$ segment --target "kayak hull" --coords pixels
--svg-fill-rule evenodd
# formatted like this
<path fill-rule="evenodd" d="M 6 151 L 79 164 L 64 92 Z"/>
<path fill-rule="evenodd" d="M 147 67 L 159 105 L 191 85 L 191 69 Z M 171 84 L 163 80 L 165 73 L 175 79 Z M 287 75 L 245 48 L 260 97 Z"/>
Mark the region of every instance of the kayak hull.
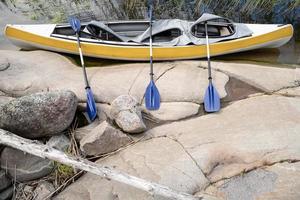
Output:
<path fill-rule="evenodd" d="M 263 48 L 276 48 L 281 46 L 288 42 L 293 35 L 293 29 L 292 25 L 285 25 L 281 26 L 277 25 L 249 25 L 249 28 L 253 30 L 254 34 L 252 36 L 231 40 L 214 43 L 210 45 L 211 56 L 215 56 L 228 54 Z M 78 49 L 76 40 L 55 37 L 51 36 L 51 30 L 55 28 L 55 25 L 7 25 L 5 29 L 5 34 L 11 41 L 13 43 L 21 48 L 30 50 L 41 49 L 65 53 L 78 54 Z M 82 41 L 81 44 L 84 55 L 92 57 L 110 59 L 121 60 L 144 61 L 149 60 L 149 46 L 135 45 L 126 45 L 97 43 L 86 41 Z M 178 60 L 202 58 L 206 57 L 206 45 L 189 45 L 185 46 L 153 46 L 153 54 L 154 60 Z"/>

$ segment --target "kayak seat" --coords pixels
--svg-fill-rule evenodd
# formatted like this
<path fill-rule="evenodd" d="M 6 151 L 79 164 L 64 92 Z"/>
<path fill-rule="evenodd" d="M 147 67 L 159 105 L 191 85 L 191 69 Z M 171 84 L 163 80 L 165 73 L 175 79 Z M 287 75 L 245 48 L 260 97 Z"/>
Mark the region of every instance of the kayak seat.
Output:
<path fill-rule="evenodd" d="M 112 34 L 109 32 L 105 30 L 104 30 L 97 26 L 92 24 L 90 24 L 86 26 L 87 29 L 92 36 L 96 39 L 98 39 L 105 40 L 122 42 L 122 40 L 118 37 L 117 37 L 113 34 Z"/>
<path fill-rule="evenodd" d="M 182 35 L 182 31 L 181 30 L 177 28 L 172 28 L 174 29 L 165 30 L 152 35 L 152 38 L 154 43 L 157 42 L 157 43 L 160 42 L 169 42 Z M 142 39 L 142 43 L 148 43 L 150 39 L 150 37 L 148 37 L 143 40 Z"/>
<path fill-rule="evenodd" d="M 195 37 L 205 37 L 206 35 L 205 29 L 205 25 L 203 24 L 199 24 L 195 26 L 194 26 L 192 30 L 193 33 Z M 215 26 L 208 26 L 208 36 L 213 37 L 217 37 L 221 36 L 221 34 L 220 29 L 219 29 Z"/>
<path fill-rule="evenodd" d="M 109 41 L 123 42 L 127 42 L 128 41 L 127 37 L 122 36 L 115 32 L 106 25 L 104 23 L 100 22 L 93 21 L 87 25 L 86 28 L 91 35 L 97 39 L 99 39 Z"/>

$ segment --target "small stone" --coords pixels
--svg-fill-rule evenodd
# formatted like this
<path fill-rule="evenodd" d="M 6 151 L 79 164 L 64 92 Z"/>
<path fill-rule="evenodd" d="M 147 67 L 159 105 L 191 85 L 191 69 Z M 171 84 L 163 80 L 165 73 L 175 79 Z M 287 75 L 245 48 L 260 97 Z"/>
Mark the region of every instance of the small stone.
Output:
<path fill-rule="evenodd" d="M 69 138 L 63 134 L 55 136 L 52 136 L 46 144 L 47 145 L 51 147 L 64 152 L 67 151 L 71 144 L 71 142 Z"/>
<path fill-rule="evenodd" d="M 12 199 L 10 198 L 14 195 L 13 194 L 14 187 L 10 187 L 4 190 L 5 191 L 0 192 L 0 200 L 7 200 Z"/>
<path fill-rule="evenodd" d="M 116 118 L 116 122 L 120 128 L 124 131 L 128 133 L 140 133 L 146 130 L 146 126 L 143 121 L 141 116 L 139 114 L 130 112 L 128 111 L 124 111 L 120 112 L 117 119 Z"/>
<path fill-rule="evenodd" d="M 89 135 L 92 130 L 100 124 L 100 122 L 96 117 L 95 121 L 88 125 L 77 129 L 75 131 L 75 139 L 78 141 L 82 140 L 85 136 Z"/>
<path fill-rule="evenodd" d="M 12 184 L 12 182 L 6 175 L 5 171 L 0 169 L 0 191 L 2 191 L 8 187 Z"/>
<path fill-rule="evenodd" d="M 129 95 L 122 95 L 118 97 L 112 102 L 111 112 L 111 116 L 114 118 L 117 118 L 118 114 L 122 111 L 136 111 L 138 104 L 137 100 L 133 97 Z"/>
<path fill-rule="evenodd" d="M 116 150 L 133 141 L 130 137 L 123 133 L 119 130 L 113 127 L 107 122 L 105 121 L 92 130 L 90 134 L 86 136 L 80 141 L 81 149 L 88 155 L 99 155 L 111 152 Z"/>
<path fill-rule="evenodd" d="M 48 199 L 47 196 L 48 198 L 50 194 L 55 191 L 55 190 L 54 186 L 50 183 L 46 181 L 43 181 L 39 183 L 37 187 L 34 191 L 35 197 L 34 199 L 37 200 L 41 200 Z"/>
<path fill-rule="evenodd" d="M 7 130 L 26 138 L 37 138 L 54 135 L 60 133 L 69 127 L 74 118 L 77 106 L 77 97 L 73 92 L 69 91 L 58 91 L 56 92 L 50 92 L 38 93 L 26 96 L 13 100 L 6 104 L 0 107 L 0 127 Z"/>
<path fill-rule="evenodd" d="M 1 168 L 7 171 L 10 177 L 16 177 L 16 180 L 20 182 L 24 182 L 33 180 L 44 177 L 51 173 L 54 167 L 54 166 L 53 162 L 47 159 L 43 159 L 33 155 L 24 153 L 24 152 L 8 147 L 6 147 L 1 154 L 0 160 L 1 162 Z"/>
<path fill-rule="evenodd" d="M 143 121 L 141 113 L 141 108 L 139 104 L 135 98 L 129 95 L 122 95 L 117 98 L 112 102 L 111 107 L 111 116 L 115 121 L 118 126 L 124 131 L 130 133 L 138 133 L 142 132 L 146 130 L 146 126 Z"/>

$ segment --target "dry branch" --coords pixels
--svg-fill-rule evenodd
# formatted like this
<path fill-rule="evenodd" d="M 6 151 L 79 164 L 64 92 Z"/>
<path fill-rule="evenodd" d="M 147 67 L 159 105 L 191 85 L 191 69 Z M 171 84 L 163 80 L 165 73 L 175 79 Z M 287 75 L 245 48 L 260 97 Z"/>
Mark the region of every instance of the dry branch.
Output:
<path fill-rule="evenodd" d="M 10 132 L 0 129 L 0 144 L 6 145 L 33 155 L 43 158 L 47 158 L 73 167 L 79 169 L 98 175 L 103 178 L 120 182 L 134 187 L 148 192 L 149 193 L 154 196 L 161 196 L 166 197 L 171 199 L 186 200 L 199 200 L 204 198 L 196 197 L 186 193 L 175 191 L 165 186 L 152 182 L 133 176 L 127 174 L 116 170 L 114 170 L 109 167 L 99 165 L 84 159 L 69 156 L 62 152 L 48 146 L 41 144 L 40 142 L 27 139 L 18 136 Z"/>

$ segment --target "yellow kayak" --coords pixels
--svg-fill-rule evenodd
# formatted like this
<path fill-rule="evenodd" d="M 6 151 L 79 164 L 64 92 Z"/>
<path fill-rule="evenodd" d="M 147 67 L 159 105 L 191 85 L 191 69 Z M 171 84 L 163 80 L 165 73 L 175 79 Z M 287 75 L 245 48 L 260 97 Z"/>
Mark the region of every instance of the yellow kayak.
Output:
<path fill-rule="evenodd" d="M 82 25 L 82 31 L 80 38 L 83 52 L 85 56 L 110 59 L 141 61 L 149 60 L 148 28 L 149 22 L 145 21 L 119 21 L 117 22 L 91 22 Z M 262 48 L 276 48 L 281 46 L 288 42 L 293 35 L 293 25 L 264 24 L 241 24 L 235 23 L 217 16 L 211 15 L 208 22 L 210 41 L 210 46 L 211 56 L 214 56 L 245 51 Z M 153 54 L 154 60 L 172 60 L 193 59 L 206 57 L 206 47 L 204 42 L 203 23 L 207 18 L 193 22 L 181 20 L 159 20 L 153 23 L 154 30 L 153 37 Z M 73 54 L 78 54 L 78 50 L 75 35 L 69 25 L 45 24 L 39 25 L 6 25 L 5 32 L 6 37 L 10 39 L 13 44 L 23 49 L 40 49 Z"/>

